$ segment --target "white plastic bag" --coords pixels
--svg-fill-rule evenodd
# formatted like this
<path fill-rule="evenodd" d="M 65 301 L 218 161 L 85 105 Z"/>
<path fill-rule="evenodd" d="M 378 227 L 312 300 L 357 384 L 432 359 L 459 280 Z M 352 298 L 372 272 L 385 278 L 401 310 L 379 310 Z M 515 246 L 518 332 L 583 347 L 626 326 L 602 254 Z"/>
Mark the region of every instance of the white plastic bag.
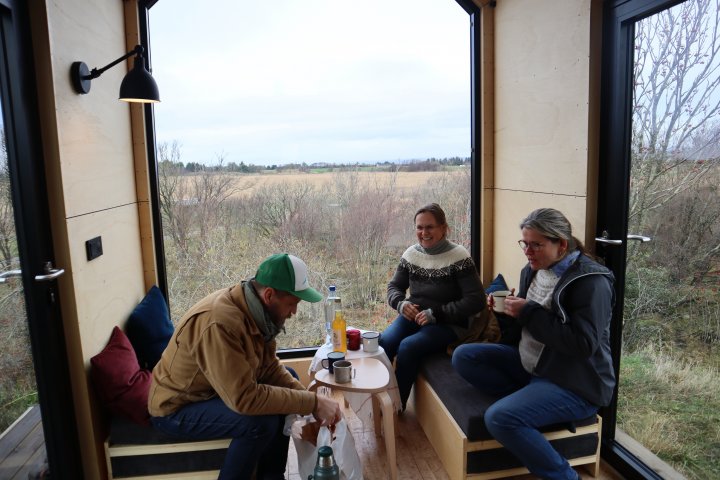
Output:
<path fill-rule="evenodd" d="M 330 446 L 333 451 L 333 455 L 341 473 L 340 480 L 363 480 L 362 466 L 354 442 L 352 435 L 344 419 L 335 425 L 334 439 L 328 427 L 320 427 L 317 434 L 316 445 L 306 439 L 302 439 L 302 428 L 315 421 L 307 418 L 295 422 L 292 429 L 292 436 L 298 459 L 298 467 L 301 479 L 306 479 L 312 474 L 317 461 L 317 450 L 323 446 Z"/>

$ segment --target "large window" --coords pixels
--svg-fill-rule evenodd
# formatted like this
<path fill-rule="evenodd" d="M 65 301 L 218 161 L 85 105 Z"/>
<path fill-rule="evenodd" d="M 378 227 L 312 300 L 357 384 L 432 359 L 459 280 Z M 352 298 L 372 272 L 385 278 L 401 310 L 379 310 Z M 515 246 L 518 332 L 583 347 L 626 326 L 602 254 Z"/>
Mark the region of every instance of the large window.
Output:
<path fill-rule="evenodd" d="M 162 103 L 154 108 L 159 172 L 159 189 L 169 300 L 174 321 L 205 294 L 252 276 L 261 259 L 274 252 L 291 252 L 307 262 L 312 286 L 325 291 L 331 283 L 338 287 L 350 325 L 381 330 L 395 317 L 385 303 L 386 286 L 405 248 L 415 242 L 413 216 L 417 207 L 436 201 L 447 211 L 452 240 L 471 248 L 471 96 L 470 27 L 468 13 L 454 1 L 378 0 L 351 4 L 329 0 L 264 2 L 228 1 L 199 2 L 174 0 L 158 2 L 149 12 L 153 73 L 161 89 Z M 319 345 L 324 340 L 321 306 L 304 302 L 277 341 L 284 348 Z"/>

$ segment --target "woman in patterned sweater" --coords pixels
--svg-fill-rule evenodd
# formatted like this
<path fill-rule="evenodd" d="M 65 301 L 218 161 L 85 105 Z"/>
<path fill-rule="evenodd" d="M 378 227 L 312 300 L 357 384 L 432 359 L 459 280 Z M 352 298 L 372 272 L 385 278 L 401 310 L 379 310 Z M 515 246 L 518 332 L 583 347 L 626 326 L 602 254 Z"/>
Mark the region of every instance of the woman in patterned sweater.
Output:
<path fill-rule="evenodd" d="M 486 304 L 483 288 L 475 265 L 466 248 L 447 240 L 448 227 L 444 211 L 438 204 L 433 203 L 419 209 L 415 215 L 416 232 L 418 243 L 410 247 L 404 252 L 394 275 L 388 285 L 388 304 L 400 314 L 382 334 L 380 342 L 391 362 L 397 357 L 396 374 L 402 406 L 404 410 L 421 361 L 430 354 L 446 351 L 448 345 L 462 337 L 468 331 L 470 318 L 484 309 Z"/>

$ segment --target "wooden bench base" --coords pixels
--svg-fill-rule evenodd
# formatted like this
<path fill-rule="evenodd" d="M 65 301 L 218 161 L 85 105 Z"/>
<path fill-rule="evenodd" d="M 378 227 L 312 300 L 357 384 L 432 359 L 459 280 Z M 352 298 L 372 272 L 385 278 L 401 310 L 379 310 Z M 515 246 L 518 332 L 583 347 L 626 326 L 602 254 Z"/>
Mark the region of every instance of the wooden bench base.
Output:
<path fill-rule="evenodd" d="M 199 452 L 215 450 L 221 451 L 223 456 L 230 442 L 230 439 L 185 442 L 166 444 L 146 445 L 124 444 L 111 444 L 108 438 L 105 443 L 105 449 L 109 479 L 138 480 L 185 479 L 218 479 L 219 469 L 165 473 L 142 474 L 126 476 L 122 474 L 118 476 L 113 473 L 113 464 L 124 459 L 132 458 L 139 461 L 154 462 L 162 461 L 163 456 L 171 456 L 176 454 L 191 455 Z"/>
<path fill-rule="evenodd" d="M 479 473 L 468 473 L 468 455 L 479 451 L 497 449 L 504 449 L 496 440 L 470 441 L 445 407 L 437 394 L 423 376 L 419 375 L 414 386 L 414 399 L 417 418 L 426 435 L 442 462 L 451 480 L 461 480 L 470 479 L 475 480 L 500 478 L 528 473 L 525 467 L 505 469 Z M 599 439 L 601 428 L 601 418 L 597 417 L 599 423 L 577 428 L 575 434 L 567 430 L 549 432 L 543 435 L 551 441 L 575 437 L 590 434 L 597 434 Z M 599 473 L 600 457 L 600 443 L 598 439 L 596 454 L 567 460 L 573 466 L 586 465 L 591 475 L 597 477 Z"/>
<path fill-rule="evenodd" d="M 185 440 L 163 434 L 150 427 L 137 425 L 124 419 L 113 418 L 111 422 L 110 434 L 104 444 L 108 475 L 108 479 L 139 480 L 184 479 L 217 479 L 231 439 L 199 440 Z"/>

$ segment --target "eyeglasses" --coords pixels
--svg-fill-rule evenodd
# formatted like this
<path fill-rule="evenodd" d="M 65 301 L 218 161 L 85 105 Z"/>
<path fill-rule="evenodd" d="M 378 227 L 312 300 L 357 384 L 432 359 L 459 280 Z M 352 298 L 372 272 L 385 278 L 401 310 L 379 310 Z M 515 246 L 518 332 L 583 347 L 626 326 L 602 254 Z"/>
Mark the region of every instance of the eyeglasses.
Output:
<path fill-rule="evenodd" d="M 519 239 L 518 244 L 523 251 L 530 249 L 533 251 L 537 251 L 541 249 L 545 244 L 546 243 L 532 242 L 525 242 L 524 240 L 520 240 Z"/>

